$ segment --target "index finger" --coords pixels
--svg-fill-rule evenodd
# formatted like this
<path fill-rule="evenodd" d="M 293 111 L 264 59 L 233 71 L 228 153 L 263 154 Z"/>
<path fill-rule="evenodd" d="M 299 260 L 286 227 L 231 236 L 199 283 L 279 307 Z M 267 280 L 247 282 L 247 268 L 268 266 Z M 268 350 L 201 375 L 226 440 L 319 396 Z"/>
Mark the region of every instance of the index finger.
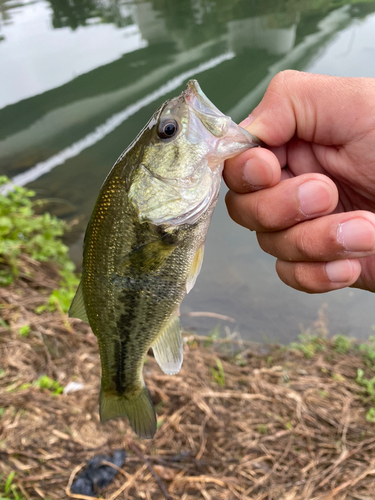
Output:
<path fill-rule="evenodd" d="M 339 145 L 347 143 L 355 137 L 356 131 L 362 132 L 366 127 L 365 122 L 368 118 L 364 112 L 368 107 L 366 95 L 368 91 L 374 93 L 375 89 L 375 82 L 368 78 L 358 78 L 336 77 L 305 73 L 292 70 L 287 70 L 277 74 L 271 81 L 261 102 L 251 114 L 250 120 L 244 120 L 241 126 L 270 146 L 280 146 L 288 142 L 295 136 L 306 141 L 324 145 Z"/>
<path fill-rule="evenodd" d="M 239 194 L 232 191 L 228 192 L 225 199 L 230 217 L 239 224 L 251 230 L 262 232 L 268 232 L 279 231 L 293 226 L 303 221 L 332 213 L 338 203 L 338 193 L 336 185 L 326 176 L 319 174 L 304 174 L 285 180 L 270 188 L 253 193 Z"/>
<path fill-rule="evenodd" d="M 223 173 L 223 178 L 229 189 L 238 193 L 243 193 L 255 191 L 276 185 L 280 180 L 281 169 L 278 159 L 271 151 L 263 148 L 252 148 L 237 156 L 226 161 Z"/>

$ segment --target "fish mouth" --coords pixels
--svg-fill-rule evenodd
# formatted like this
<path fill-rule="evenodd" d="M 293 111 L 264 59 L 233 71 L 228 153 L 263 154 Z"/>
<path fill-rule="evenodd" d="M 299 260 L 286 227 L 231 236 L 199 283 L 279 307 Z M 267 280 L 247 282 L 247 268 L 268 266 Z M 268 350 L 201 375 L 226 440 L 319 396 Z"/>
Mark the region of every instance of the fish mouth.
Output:
<path fill-rule="evenodd" d="M 185 100 L 190 108 L 200 120 L 206 129 L 216 137 L 223 137 L 227 132 L 232 122 L 231 118 L 223 114 L 207 97 L 202 90 L 199 84 L 196 80 L 192 79 L 187 84 L 187 86 L 184 95 Z"/>
<path fill-rule="evenodd" d="M 238 125 L 228 116 L 223 113 L 209 100 L 200 87 L 199 83 L 195 80 L 189 80 L 183 95 L 190 112 L 190 118 L 188 128 L 189 137 L 192 141 L 201 139 L 205 137 L 206 141 L 211 147 L 211 152 L 209 159 L 209 166 L 214 169 L 216 165 L 221 164 L 225 159 L 230 158 L 248 149 L 264 145 L 260 140 Z M 191 132 L 195 128 L 195 133 Z"/>
<path fill-rule="evenodd" d="M 208 98 L 202 90 L 199 84 L 195 79 L 191 79 L 187 84 L 186 89 L 183 94 L 186 102 L 189 108 L 198 119 L 207 131 L 214 136 L 215 141 L 213 141 L 221 160 L 234 156 L 244 150 L 264 145 L 260 140 L 238 125 L 228 116 L 222 113 Z"/>

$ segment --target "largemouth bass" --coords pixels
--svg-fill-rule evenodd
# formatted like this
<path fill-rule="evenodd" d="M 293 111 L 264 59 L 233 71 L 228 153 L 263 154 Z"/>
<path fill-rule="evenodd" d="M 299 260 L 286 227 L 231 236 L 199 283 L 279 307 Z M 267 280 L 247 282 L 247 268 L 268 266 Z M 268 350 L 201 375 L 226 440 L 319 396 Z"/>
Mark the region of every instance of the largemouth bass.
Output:
<path fill-rule="evenodd" d="M 152 402 L 142 376 L 143 363 L 150 346 L 161 369 L 168 374 L 176 374 L 180 369 L 183 357 L 183 344 L 180 330 L 179 307 L 183 298 L 193 287 L 202 264 L 204 243 L 219 191 L 224 160 L 259 144 L 257 140 L 217 109 L 203 93 L 195 80 L 191 80 L 179 96 L 164 103 L 117 161 L 104 182 L 87 228 L 84 243 L 82 278 L 69 312 L 69 316 L 79 318 L 89 323 L 98 340 L 101 361 L 102 377 L 100 400 L 100 416 L 102 421 L 126 416 L 135 432 L 141 437 L 152 438 L 156 430 L 156 418 Z"/>

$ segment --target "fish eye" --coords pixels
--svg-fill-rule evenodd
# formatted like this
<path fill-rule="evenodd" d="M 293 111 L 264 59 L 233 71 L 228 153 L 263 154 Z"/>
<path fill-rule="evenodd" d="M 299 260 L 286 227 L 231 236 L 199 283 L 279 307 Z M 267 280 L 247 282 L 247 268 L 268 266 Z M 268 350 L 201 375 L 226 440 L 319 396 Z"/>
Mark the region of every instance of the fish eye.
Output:
<path fill-rule="evenodd" d="M 160 123 L 158 129 L 158 136 L 162 139 L 169 139 L 173 137 L 177 134 L 178 130 L 178 125 L 176 121 L 172 119 L 170 119 Z"/>

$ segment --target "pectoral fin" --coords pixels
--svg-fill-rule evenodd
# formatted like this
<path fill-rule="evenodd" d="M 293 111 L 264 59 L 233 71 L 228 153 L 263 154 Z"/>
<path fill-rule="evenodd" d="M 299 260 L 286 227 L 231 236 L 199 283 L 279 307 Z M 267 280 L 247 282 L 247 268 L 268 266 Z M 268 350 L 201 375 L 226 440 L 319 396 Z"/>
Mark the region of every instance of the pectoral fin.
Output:
<path fill-rule="evenodd" d="M 194 286 L 197 278 L 200 272 L 202 265 L 204 253 L 204 244 L 202 244 L 198 249 L 196 253 L 192 263 L 190 269 L 187 279 L 186 286 L 186 293 L 189 293 Z"/>
<path fill-rule="evenodd" d="M 170 320 L 163 332 L 152 347 L 155 358 L 163 372 L 169 375 L 172 375 L 178 373 L 181 367 L 183 359 L 183 343 L 181 335 L 179 316 L 174 315 Z"/>
<path fill-rule="evenodd" d="M 126 275 L 129 267 L 144 272 L 152 272 L 164 265 L 165 262 L 170 256 L 177 246 L 177 243 L 168 235 L 166 235 L 161 238 L 152 242 L 142 245 L 128 254 L 123 261 L 122 270 L 122 274 Z"/>
<path fill-rule="evenodd" d="M 83 297 L 82 286 L 81 282 L 80 282 L 73 300 L 68 313 L 69 317 L 72 317 L 80 319 L 88 323 L 89 323 Z"/>

